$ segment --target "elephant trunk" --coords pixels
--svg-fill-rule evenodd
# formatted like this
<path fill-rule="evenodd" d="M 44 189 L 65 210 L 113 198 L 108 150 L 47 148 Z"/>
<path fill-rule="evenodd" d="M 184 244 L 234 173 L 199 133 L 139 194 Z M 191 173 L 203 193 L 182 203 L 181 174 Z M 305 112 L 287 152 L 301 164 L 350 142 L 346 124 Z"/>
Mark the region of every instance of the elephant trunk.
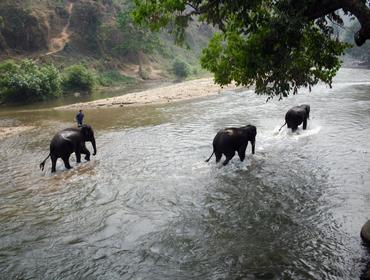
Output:
<path fill-rule="evenodd" d="M 94 138 L 92 138 L 91 142 L 94 150 L 93 155 L 96 155 L 97 150 L 96 149 L 96 143 Z"/>

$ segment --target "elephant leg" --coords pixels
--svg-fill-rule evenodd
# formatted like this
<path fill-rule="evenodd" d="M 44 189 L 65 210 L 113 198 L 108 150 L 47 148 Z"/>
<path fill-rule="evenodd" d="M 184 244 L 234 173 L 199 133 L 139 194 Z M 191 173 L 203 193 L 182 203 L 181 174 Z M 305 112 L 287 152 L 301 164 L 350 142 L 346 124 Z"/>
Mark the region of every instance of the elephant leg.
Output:
<path fill-rule="evenodd" d="M 67 156 L 63 156 L 62 159 L 66 168 L 69 169 L 73 168 L 70 166 L 69 159 L 69 155 L 65 155 Z"/>
<path fill-rule="evenodd" d="M 81 149 L 81 154 L 85 154 L 86 156 L 85 155 L 85 160 L 89 161 L 90 159 L 90 153 L 88 149 L 84 146 L 82 146 Z"/>
<path fill-rule="evenodd" d="M 243 146 L 239 148 L 238 153 L 239 157 L 241 161 L 244 161 L 245 157 L 245 154 L 247 146 Z"/>
<path fill-rule="evenodd" d="M 253 140 L 251 141 L 252 149 L 252 154 L 255 154 L 255 140 Z"/>
<path fill-rule="evenodd" d="M 216 159 L 216 163 L 218 163 L 221 159 L 222 155 L 223 154 L 219 152 L 215 152 Z"/>
<path fill-rule="evenodd" d="M 291 128 L 293 133 L 294 132 L 297 130 L 298 126 L 292 126 Z"/>
<path fill-rule="evenodd" d="M 81 162 L 81 154 L 79 150 L 77 148 L 75 152 L 76 158 L 76 162 L 79 163 Z"/>
<path fill-rule="evenodd" d="M 226 159 L 223 163 L 224 166 L 228 164 L 228 162 L 232 159 L 235 154 L 235 151 L 227 151 L 229 152 L 225 153 Z"/>
<path fill-rule="evenodd" d="M 51 155 L 51 159 L 52 165 L 51 172 L 56 172 L 56 167 L 57 157 L 53 155 Z"/>
<path fill-rule="evenodd" d="M 307 126 L 307 118 L 305 118 L 303 122 L 303 130 L 306 130 Z"/>

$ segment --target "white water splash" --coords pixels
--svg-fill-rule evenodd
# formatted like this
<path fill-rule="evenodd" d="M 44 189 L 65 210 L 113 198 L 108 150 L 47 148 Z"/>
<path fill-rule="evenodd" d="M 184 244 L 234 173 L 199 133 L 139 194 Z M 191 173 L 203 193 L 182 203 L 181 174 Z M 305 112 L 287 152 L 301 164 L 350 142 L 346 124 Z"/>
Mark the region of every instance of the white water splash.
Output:
<path fill-rule="evenodd" d="M 305 130 L 304 131 L 302 127 L 298 127 L 298 128 L 294 133 L 290 128 L 286 128 L 279 130 L 280 127 L 276 126 L 273 131 L 273 136 L 279 138 L 286 138 L 288 137 L 294 139 L 298 139 L 318 134 L 321 129 L 321 125 L 311 124 L 313 125 L 308 125 L 307 129 Z"/>

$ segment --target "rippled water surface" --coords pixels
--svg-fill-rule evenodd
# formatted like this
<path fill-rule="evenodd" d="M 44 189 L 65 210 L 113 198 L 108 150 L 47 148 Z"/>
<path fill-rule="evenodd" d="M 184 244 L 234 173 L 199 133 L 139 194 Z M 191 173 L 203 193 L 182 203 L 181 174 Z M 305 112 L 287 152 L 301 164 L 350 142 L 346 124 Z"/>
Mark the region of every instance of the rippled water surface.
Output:
<path fill-rule="evenodd" d="M 258 97 L 250 90 L 234 93 L 230 92 L 210 98 L 161 106 L 86 111 L 86 119 L 96 130 L 98 153 L 89 163 L 76 164 L 74 156 L 71 157 L 73 170 L 64 170 L 63 162 L 58 162 L 56 175 L 50 173 L 51 162 L 47 162 L 46 171 L 40 172 L 38 165 L 48 153 L 49 141 L 58 130 L 73 125 L 74 112 L 42 111 L 0 112 L 0 123 L 8 125 L 34 125 L 33 129 L 0 141 L 0 279 L 130 279 L 359 279 L 369 259 L 359 236 L 361 226 L 370 216 L 370 71 L 343 69 L 339 74 L 331 89 L 317 85 L 310 94 L 304 91 L 281 101 L 273 100 L 266 103 L 266 97 Z M 256 154 L 252 156 L 248 145 L 246 161 L 241 163 L 236 156 L 227 167 L 215 164 L 214 158 L 208 163 L 203 162 L 212 152 L 212 140 L 218 129 L 229 126 L 241 126 L 249 123 L 257 126 Z M 285 112 L 292 106 L 303 103 L 311 104 L 311 119 L 306 131 L 300 130 L 293 134 L 284 129 L 278 133 L 278 129 L 284 122 Z"/>

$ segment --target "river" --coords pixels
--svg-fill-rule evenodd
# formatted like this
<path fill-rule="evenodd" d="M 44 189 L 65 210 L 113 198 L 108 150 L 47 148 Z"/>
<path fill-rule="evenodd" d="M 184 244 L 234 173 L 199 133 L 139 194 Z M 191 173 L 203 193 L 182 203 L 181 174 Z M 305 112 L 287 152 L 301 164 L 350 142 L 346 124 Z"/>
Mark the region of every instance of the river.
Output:
<path fill-rule="evenodd" d="M 49 160 L 43 173 L 37 166 L 46 157 L 50 140 L 57 130 L 73 125 L 74 112 L 46 110 L 2 110 L 0 114 L 0 122 L 5 124 L 30 125 L 36 127 L 0 141 L 0 279 L 97 279 L 359 279 L 370 258 L 361 242 L 360 229 L 370 215 L 370 70 L 341 69 L 331 89 L 323 85 L 316 86 L 310 93 L 305 90 L 281 101 L 274 99 L 266 103 L 266 96 L 256 96 L 252 90 L 225 93 L 213 97 L 165 105 L 93 110 L 86 110 L 86 121 L 95 128 L 98 153 L 90 162 L 76 165 L 74 155 L 70 158 L 73 169 L 65 171 L 62 162 L 58 162 L 56 175 L 50 173 L 51 164 Z M 251 155 L 251 146 L 247 147 L 247 158 L 242 164 L 236 156 L 226 167 L 214 163 L 214 158 L 208 163 L 203 162 L 211 154 L 213 137 L 220 128 L 250 124 L 257 125 L 256 155 Z M 285 112 L 291 107 L 301 103 L 311 104 L 311 113 L 307 131 L 300 129 L 294 135 L 285 128 L 278 132 L 278 128 L 284 123 Z"/>

